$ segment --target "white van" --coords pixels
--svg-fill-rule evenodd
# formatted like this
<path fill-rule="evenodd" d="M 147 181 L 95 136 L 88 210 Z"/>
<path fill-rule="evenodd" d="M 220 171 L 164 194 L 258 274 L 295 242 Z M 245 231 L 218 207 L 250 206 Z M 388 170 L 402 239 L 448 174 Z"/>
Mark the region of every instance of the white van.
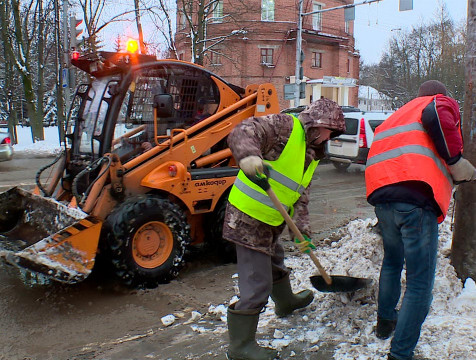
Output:
<path fill-rule="evenodd" d="M 327 142 L 326 149 L 326 154 L 328 158 L 338 170 L 345 171 L 352 163 L 361 164 L 366 164 L 368 153 L 373 140 L 376 127 L 389 117 L 394 112 L 345 112 L 344 115 L 346 125 L 346 129 L 345 133 Z"/>

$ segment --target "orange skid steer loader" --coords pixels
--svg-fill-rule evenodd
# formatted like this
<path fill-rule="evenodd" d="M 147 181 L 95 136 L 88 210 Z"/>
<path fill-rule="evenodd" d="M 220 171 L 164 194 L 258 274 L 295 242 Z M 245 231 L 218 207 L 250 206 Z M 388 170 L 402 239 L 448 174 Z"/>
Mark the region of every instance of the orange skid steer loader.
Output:
<path fill-rule="evenodd" d="M 185 251 L 188 246 L 210 241 L 219 246 L 226 199 L 239 170 L 226 143 L 226 137 L 235 126 L 246 118 L 280 112 L 276 91 L 272 84 L 250 85 L 245 89 L 232 85 L 200 66 L 178 60 L 157 60 L 152 56 L 102 52 L 95 55 L 83 55 L 71 63 L 89 74 L 91 81 L 77 88 L 65 128 L 64 152 L 52 163 L 38 171 L 37 186 L 32 193 L 15 187 L 0 195 L 0 259 L 29 273 L 41 275 L 66 284 L 83 281 L 92 271 L 98 251 L 125 284 L 153 286 L 176 276 L 183 265 Z"/>

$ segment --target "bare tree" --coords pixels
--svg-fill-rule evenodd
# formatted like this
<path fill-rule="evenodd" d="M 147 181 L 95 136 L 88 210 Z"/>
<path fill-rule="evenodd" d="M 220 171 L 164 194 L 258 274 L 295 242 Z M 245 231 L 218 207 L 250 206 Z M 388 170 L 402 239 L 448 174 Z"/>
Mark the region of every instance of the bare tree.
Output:
<path fill-rule="evenodd" d="M 3 73 L 3 93 L 1 97 L 3 99 L 0 110 L 2 119 L 6 119 L 8 124 L 9 130 L 13 137 L 14 144 L 18 142 L 15 136 L 14 127 L 18 120 L 17 113 L 17 107 L 15 106 L 13 72 L 13 61 L 10 51 L 9 53 L 7 42 L 9 41 L 10 21 L 10 15 L 11 11 L 9 2 L 2 0 L 0 0 L 0 38 L 2 39 L 3 51 Z"/>
<path fill-rule="evenodd" d="M 6 47 L 10 57 L 13 61 L 18 72 L 22 80 L 24 97 L 25 97 L 26 107 L 30 121 L 33 142 L 44 139 L 42 118 L 42 114 L 37 111 L 37 100 L 35 95 L 34 80 L 31 63 L 30 52 L 30 48 L 31 42 L 29 36 L 34 33 L 30 27 L 31 12 L 35 1 L 30 1 L 27 7 L 21 8 L 19 0 L 11 0 L 11 9 L 13 17 L 14 32 L 8 36 L 9 41 L 3 45 Z"/>
<path fill-rule="evenodd" d="M 139 0 L 134 0 L 134 3 L 135 17 L 138 33 L 140 49 L 141 54 L 146 54 L 147 52 L 146 47 L 144 42 L 142 26 L 141 21 L 140 9 L 139 4 Z"/>
<path fill-rule="evenodd" d="M 107 5 L 113 6 L 114 4 L 113 0 L 75 0 L 81 11 L 85 26 L 86 34 L 84 37 L 84 46 L 86 50 L 92 53 L 96 53 L 102 46 L 100 43 L 100 33 L 108 26 L 114 23 L 126 21 L 130 21 L 127 16 L 135 13 L 134 7 L 129 10 L 122 11 L 111 16 L 108 16 L 105 12 Z"/>
<path fill-rule="evenodd" d="M 176 10 L 175 1 L 171 0 L 141 0 L 141 7 L 148 10 L 143 11 L 148 17 L 154 26 L 154 32 L 152 29 L 148 29 L 148 36 L 156 40 L 148 43 L 149 50 L 153 49 L 156 54 L 160 57 L 178 58 L 175 45 L 175 35 L 174 22 Z M 157 39 L 161 39 L 158 42 Z"/>
<path fill-rule="evenodd" d="M 422 24 L 407 32 L 403 31 L 393 37 L 389 42 L 388 49 L 384 54 L 379 64 L 366 69 L 367 75 L 365 81 L 362 77 L 361 84 L 373 86 L 396 101 L 395 106 L 398 107 L 415 97 L 419 87 L 422 82 L 429 79 L 437 79 L 445 83 L 450 94 L 461 103 L 463 102 L 464 86 L 464 26 L 457 27 L 449 17 L 446 9 L 443 5 L 432 22 L 428 24 Z"/>

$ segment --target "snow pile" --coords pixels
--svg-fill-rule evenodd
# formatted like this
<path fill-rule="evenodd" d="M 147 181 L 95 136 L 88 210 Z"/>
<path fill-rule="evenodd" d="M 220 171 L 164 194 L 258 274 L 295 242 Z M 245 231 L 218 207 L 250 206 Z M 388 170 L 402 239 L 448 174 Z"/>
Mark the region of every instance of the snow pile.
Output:
<path fill-rule="evenodd" d="M 302 310 L 296 314 L 282 319 L 277 318 L 274 313 L 274 305 L 272 299 L 260 317 L 258 336 L 260 344 L 280 350 L 301 342 L 300 347 L 311 353 L 327 343 L 338 344 L 333 358 L 341 360 L 370 359 L 386 359 L 391 340 L 378 340 L 373 333 L 376 320 L 376 302 L 379 272 L 383 254 L 383 250 L 380 237 L 375 229 L 376 219 L 353 220 L 337 234 L 333 236 L 335 240 L 327 239 L 315 252 L 321 262 L 331 275 L 345 275 L 370 278 L 375 280 L 370 287 L 350 294 L 336 293 L 322 293 L 315 291 L 315 299 L 309 308 Z M 440 238 L 439 254 L 432 307 L 426 321 L 423 326 L 421 337 L 416 349 L 416 355 L 429 359 L 441 359 L 464 360 L 474 358 L 476 342 L 476 284 L 471 278 L 467 280 L 464 289 L 450 263 L 449 256 L 452 234 L 449 217 L 439 228 Z M 314 289 L 308 279 L 318 272 L 307 256 L 287 256 L 286 265 L 293 269 L 291 276 L 293 289 L 297 291 L 305 288 Z M 221 306 L 211 306 L 211 311 L 221 313 Z M 262 331 L 273 336 L 263 339 Z"/>

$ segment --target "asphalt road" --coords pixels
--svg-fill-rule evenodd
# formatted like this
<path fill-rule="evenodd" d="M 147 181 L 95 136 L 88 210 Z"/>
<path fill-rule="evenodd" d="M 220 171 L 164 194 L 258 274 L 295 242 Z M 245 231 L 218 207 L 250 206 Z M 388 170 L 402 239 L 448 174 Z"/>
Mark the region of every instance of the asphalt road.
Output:
<path fill-rule="evenodd" d="M 125 288 L 113 280 L 104 272 L 97 272 L 84 282 L 74 286 L 54 285 L 27 287 L 21 280 L 18 271 L 0 264 L 0 360 L 30 359 L 35 360 L 90 359 L 113 360 L 140 359 L 180 360 L 189 359 L 223 359 L 228 339 L 225 331 L 207 332 L 193 331 L 187 322 L 193 309 L 207 315 L 209 305 L 226 304 L 235 293 L 232 276 L 236 271 L 235 264 L 224 264 L 202 252 L 198 251 L 191 255 L 185 267 L 176 279 L 155 289 L 133 290 Z M 310 209 L 310 215 L 316 239 L 322 238 L 352 219 L 373 216 L 373 208 L 366 203 L 363 167 L 352 165 L 346 173 L 340 173 L 330 164 L 321 164 L 313 181 Z M 2 190 L 13 185 L 32 186 L 38 168 L 50 162 L 54 159 L 30 159 L 18 158 L 8 163 L 0 163 L 0 185 Z M 296 359 L 332 360 L 333 344 L 321 344 L 320 349 L 310 355 L 296 348 L 283 350 L 281 358 L 289 358 L 292 350 Z M 202 319 L 208 328 L 224 329 L 223 322 L 218 318 L 209 314 Z M 163 327 L 161 317 L 172 313 L 179 315 L 173 326 Z M 290 325 L 299 320 L 299 315 L 291 318 Z"/>
<path fill-rule="evenodd" d="M 46 165 L 47 165 L 54 161 L 55 157 L 51 156 L 32 157 L 32 155 L 28 153 L 23 154 L 21 153 L 16 153 L 11 161 L 0 162 L 0 192 L 4 191 L 14 186 L 19 186 L 26 189 L 32 189 L 35 185 L 35 176 L 39 169 Z"/>

